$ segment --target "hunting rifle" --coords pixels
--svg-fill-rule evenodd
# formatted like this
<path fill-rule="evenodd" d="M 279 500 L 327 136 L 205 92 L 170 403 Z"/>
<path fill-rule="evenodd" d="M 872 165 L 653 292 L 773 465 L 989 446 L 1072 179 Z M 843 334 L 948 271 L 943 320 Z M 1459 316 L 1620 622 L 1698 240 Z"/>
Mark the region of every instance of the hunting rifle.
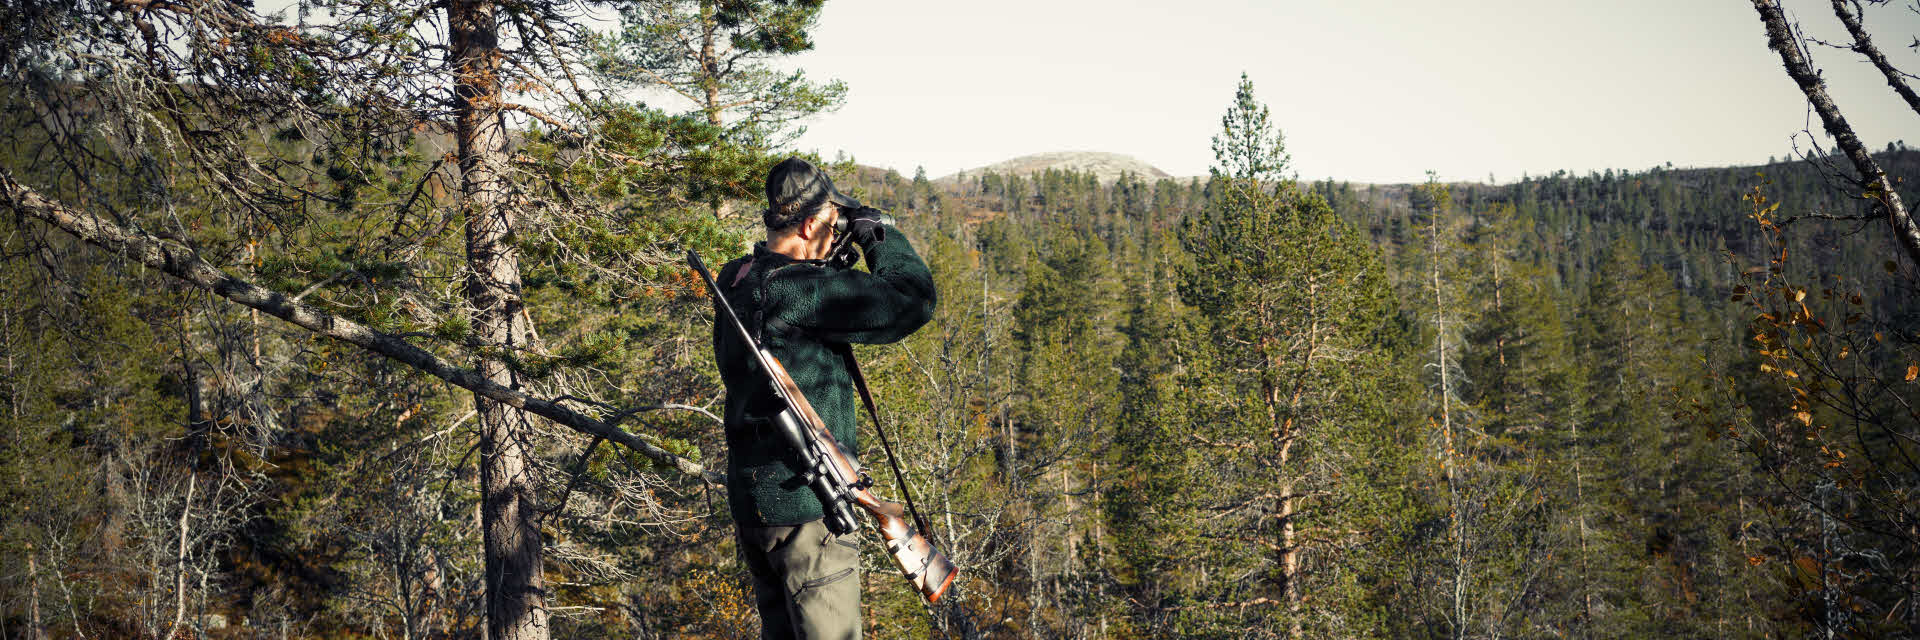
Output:
<path fill-rule="evenodd" d="M 859 527 L 851 508 L 856 505 L 871 515 L 879 535 L 907 580 L 932 604 L 941 597 L 957 573 L 957 567 L 930 544 L 923 521 L 918 528 L 903 504 L 880 500 L 866 489 L 874 483 L 862 468 L 844 451 L 778 360 L 755 340 L 719 289 L 716 282 L 694 251 L 687 251 L 688 264 L 703 277 L 718 306 L 756 357 L 761 369 L 770 379 L 772 389 L 785 406 L 771 421 L 801 458 L 802 478 L 809 484 L 824 507 L 826 527 L 835 535 L 847 535 Z"/>

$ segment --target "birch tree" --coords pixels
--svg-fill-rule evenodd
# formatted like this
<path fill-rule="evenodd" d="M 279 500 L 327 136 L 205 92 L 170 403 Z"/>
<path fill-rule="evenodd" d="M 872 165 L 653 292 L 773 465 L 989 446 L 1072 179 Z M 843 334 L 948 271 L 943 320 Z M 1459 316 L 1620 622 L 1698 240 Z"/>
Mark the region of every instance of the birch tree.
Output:
<path fill-rule="evenodd" d="M 1905 254 L 1909 267 L 1920 268 L 1920 225 L 1896 188 L 1898 177 L 1889 175 L 1872 156 L 1869 147 L 1859 137 L 1827 90 L 1825 81 L 1812 61 L 1807 38 L 1787 19 L 1779 0 L 1751 0 L 1766 32 L 1768 47 L 1780 57 L 1786 73 L 1794 82 L 1854 170 L 1854 175 L 1847 179 L 1849 188 L 1869 205 L 1870 215 L 1885 220 L 1894 238 Z M 1873 41 L 1864 24 L 1864 9 L 1861 0 L 1831 0 L 1832 11 L 1845 28 L 1851 41 L 1841 46 L 1866 59 L 1884 78 L 1889 87 L 1920 117 L 1920 97 L 1912 87 L 1913 74 L 1901 70 L 1890 61 Z M 1886 0 L 1867 0 L 1871 4 L 1884 4 Z"/>

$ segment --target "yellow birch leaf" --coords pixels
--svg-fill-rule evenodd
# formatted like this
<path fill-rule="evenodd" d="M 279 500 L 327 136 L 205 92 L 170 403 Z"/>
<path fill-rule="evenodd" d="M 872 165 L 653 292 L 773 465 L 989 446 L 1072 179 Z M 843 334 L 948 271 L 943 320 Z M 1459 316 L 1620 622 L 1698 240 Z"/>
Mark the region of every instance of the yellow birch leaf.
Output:
<path fill-rule="evenodd" d="M 1811 419 L 1811 413 L 1804 411 L 1794 413 L 1795 417 L 1803 423 L 1803 425 L 1810 425 Z"/>
<path fill-rule="evenodd" d="M 1905 381 L 1914 381 L 1916 377 L 1920 377 L 1920 365 L 1910 364 L 1907 370 L 1905 377 Z"/>

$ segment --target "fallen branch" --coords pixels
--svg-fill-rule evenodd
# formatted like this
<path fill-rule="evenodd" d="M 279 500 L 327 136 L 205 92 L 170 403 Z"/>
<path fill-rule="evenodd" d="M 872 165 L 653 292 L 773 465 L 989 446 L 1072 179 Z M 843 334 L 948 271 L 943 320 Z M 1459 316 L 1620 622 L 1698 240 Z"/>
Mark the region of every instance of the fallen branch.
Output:
<path fill-rule="evenodd" d="M 397 336 L 383 333 L 235 277 L 202 260 L 190 249 L 123 227 L 90 213 L 74 210 L 19 183 L 10 172 L 0 168 L 0 203 L 21 215 L 43 221 L 86 242 L 127 257 L 237 303 L 280 318 L 324 336 L 349 343 L 427 373 L 492 400 L 548 418 L 565 427 L 620 444 L 693 477 L 721 486 L 725 484 L 725 475 L 708 470 L 698 462 L 676 455 L 616 426 L 520 391 L 494 383 L 471 370 L 453 365 Z"/>

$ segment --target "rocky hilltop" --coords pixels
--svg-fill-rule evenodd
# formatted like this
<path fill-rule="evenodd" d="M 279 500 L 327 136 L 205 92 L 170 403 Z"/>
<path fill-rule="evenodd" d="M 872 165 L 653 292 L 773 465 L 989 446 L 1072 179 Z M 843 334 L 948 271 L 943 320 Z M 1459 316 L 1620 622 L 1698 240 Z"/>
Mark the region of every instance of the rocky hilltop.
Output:
<path fill-rule="evenodd" d="M 1028 175 L 1041 173 L 1048 169 L 1067 170 L 1094 174 L 1102 183 L 1111 183 L 1128 171 L 1148 181 L 1170 176 L 1166 172 L 1130 156 L 1114 153 L 1079 151 L 1042 153 L 1024 156 L 977 168 L 966 170 L 937 179 L 937 183 L 956 184 L 976 177 L 988 171 L 1002 175 Z"/>

